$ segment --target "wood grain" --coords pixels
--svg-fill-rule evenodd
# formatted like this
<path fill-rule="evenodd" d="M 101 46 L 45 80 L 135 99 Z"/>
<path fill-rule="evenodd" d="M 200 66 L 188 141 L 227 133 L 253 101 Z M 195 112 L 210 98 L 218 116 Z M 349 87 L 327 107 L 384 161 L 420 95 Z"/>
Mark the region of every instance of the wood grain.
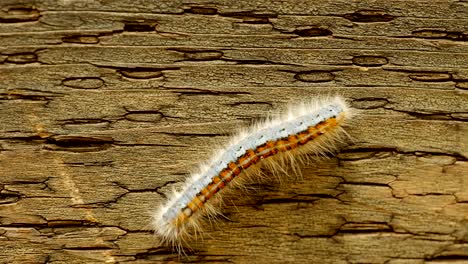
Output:
<path fill-rule="evenodd" d="M 181 1 L 1 0 L 0 5 L 0 263 L 207 263 L 466 263 L 468 255 L 468 3 L 464 1 L 398 1 L 299 1 L 239 0 Z M 225 206 L 219 225 L 209 227 L 204 239 L 193 242 L 193 249 L 181 258 L 160 244 L 149 229 L 150 212 L 161 204 L 172 189 L 179 186 L 196 164 L 209 156 L 214 147 L 226 142 L 233 131 L 292 102 L 323 94 L 343 94 L 359 114 L 346 126 L 352 140 L 333 158 L 303 166 L 303 179 L 288 182 L 254 185 L 255 190 Z"/>

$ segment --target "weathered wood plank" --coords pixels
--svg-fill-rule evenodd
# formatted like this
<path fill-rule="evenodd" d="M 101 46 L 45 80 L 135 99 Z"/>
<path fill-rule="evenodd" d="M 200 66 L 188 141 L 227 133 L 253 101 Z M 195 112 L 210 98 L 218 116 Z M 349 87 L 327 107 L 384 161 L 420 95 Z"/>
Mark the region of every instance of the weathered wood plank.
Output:
<path fill-rule="evenodd" d="M 32 23 L 12 23 L 1 28 L 1 33 L 6 34 L 43 32 L 41 33 L 56 32 L 69 33 L 77 31 L 89 34 L 124 31 L 145 31 L 150 32 L 155 30 L 160 33 L 171 32 L 177 29 L 176 33 L 195 34 L 263 35 L 282 33 L 285 34 L 289 33 L 305 37 L 312 37 L 332 35 L 339 36 L 370 36 L 407 37 L 435 39 L 452 39 L 463 38 L 467 28 L 466 17 L 457 19 L 445 17 L 436 18 L 403 16 L 394 18 L 386 23 L 363 23 L 357 24 L 348 17 L 326 14 L 311 15 L 307 14 L 293 15 L 282 14 L 278 15 L 258 15 L 257 20 L 248 21 L 249 14 L 234 16 L 213 15 L 209 16 L 204 15 L 187 13 L 176 16 L 169 14 L 85 11 L 81 12 L 71 11 L 43 11 L 39 20 Z M 62 20 L 64 16 L 68 17 L 66 21 Z M 250 16 L 255 17 L 254 13 Z"/>
<path fill-rule="evenodd" d="M 319 1 L 312 4 L 307 1 L 297 0 L 289 1 L 280 5 L 267 0 L 253 2 L 246 0 L 237 1 L 233 3 L 228 0 L 186 2 L 182 0 L 168 0 L 153 2 L 149 2 L 142 0 L 117 0 L 110 4 L 91 1 L 85 1 L 71 2 L 66 0 L 58 2 L 51 0 L 4 0 L 1 5 L 10 9 L 21 7 L 29 8 L 19 14 L 27 13 L 30 19 L 37 18 L 37 11 L 65 11 L 69 10 L 78 11 L 104 11 L 117 12 L 177 14 L 184 13 L 185 9 L 189 13 L 196 13 L 208 15 L 216 14 L 236 16 L 238 12 L 249 14 L 292 14 L 315 15 L 341 15 L 358 13 L 364 10 L 382 10 L 377 14 L 370 14 L 364 13 L 364 17 L 371 16 L 370 22 L 381 22 L 389 21 L 391 17 L 385 17 L 387 13 L 401 17 L 409 16 L 429 18 L 445 18 L 449 17 L 463 19 L 468 9 L 466 3 L 462 1 L 456 2 L 440 0 L 429 2 L 418 0 L 406 1 L 392 0 L 384 2 L 377 0 L 351 3 L 345 0 L 334 1 L 330 0 Z M 350 16 L 353 20 L 363 21 L 362 16 Z M 12 15 L 4 11 L 7 17 Z"/>
<path fill-rule="evenodd" d="M 429 90 L 450 90 L 462 101 L 466 96 L 464 92 L 468 87 L 468 69 L 451 68 L 407 67 L 377 67 L 316 65 L 306 66 L 262 65 L 233 65 L 227 64 L 217 65 L 201 64 L 183 65 L 125 64 L 110 66 L 111 62 L 105 65 L 75 64 L 9 67 L 2 70 L 1 80 L 10 82 L 12 86 L 1 94 L 3 98 L 20 99 L 22 93 L 38 96 L 31 99 L 46 101 L 50 98 L 63 96 L 63 91 L 76 90 L 97 90 L 84 93 L 95 93 L 101 90 L 143 90 L 147 91 L 156 90 L 154 94 L 165 93 L 171 96 L 186 94 L 220 93 L 224 96 L 233 95 L 240 89 L 239 94 L 248 93 L 262 87 L 285 87 L 288 91 L 308 89 L 312 93 L 315 89 L 354 90 L 343 88 L 367 89 L 372 86 L 377 93 L 401 87 Z M 32 74 L 31 78 L 23 78 L 25 73 Z"/>
<path fill-rule="evenodd" d="M 462 1 L 282 1 L 162 1 L 120 0 L 108 2 L 96 1 L 50 1 L 3 0 L 0 4 L 0 263 L 165 263 L 169 262 L 266 263 L 463 263 L 468 256 L 468 100 L 466 91 L 468 87 L 468 4 Z M 272 111 L 279 111 L 289 102 L 324 94 L 342 94 L 357 111 L 357 116 L 346 126 L 351 139 L 334 158 L 302 166 L 302 178 L 283 183 L 252 184 L 252 190 L 227 204 L 217 226 L 208 227 L 205 239 L 194 242 L 192 251 L 181 259 L 149 232 L 150 212 L 164 201 L 167 194 L 180 185 L 190 171 L 211 154 L 214 148 L 226 142 L 230 133 Z"/>

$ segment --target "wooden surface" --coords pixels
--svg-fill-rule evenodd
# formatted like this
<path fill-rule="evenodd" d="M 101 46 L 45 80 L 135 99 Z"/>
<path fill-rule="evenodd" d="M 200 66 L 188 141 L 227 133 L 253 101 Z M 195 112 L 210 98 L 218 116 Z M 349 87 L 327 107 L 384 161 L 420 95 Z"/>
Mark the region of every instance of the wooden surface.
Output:
<path fill-rule="evenodd" d="M 155 1 L 131 0 L 100 1 L 88 0 L 1 0 L 0 5 L 0 263 L 165 263 L 169 262 L 232 263 L 467 263 L 468 253 L 468 1 L 344 1 L 269 1 L 265 0 Z M 353 139 L 335 158 L 303 166 L 304 179 L 280 185 L 274 182 L 260 185 L 248 198 L 236 200 L 236 206 L 227 205 L 218 226 L 208 227 L 203 240 L 198 240 L 186 257 L 179 258 L 148 231 L 149 215 L 198 163 L 208 157 L 214 147 L 227 141 L 229 133 L 293 101 L 311 98 L 321 94 L 343 94 L 359 113 L 346 128 Z"/>

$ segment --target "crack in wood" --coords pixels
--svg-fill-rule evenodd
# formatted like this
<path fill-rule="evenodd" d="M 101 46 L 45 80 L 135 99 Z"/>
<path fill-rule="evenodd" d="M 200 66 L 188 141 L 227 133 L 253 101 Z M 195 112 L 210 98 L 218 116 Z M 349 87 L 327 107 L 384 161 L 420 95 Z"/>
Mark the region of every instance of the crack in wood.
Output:
<path fill-rule="evenodd" d="M 26 64 L 38 62 L 38 57 L 36 53 L 32 52 L 22 52 L 24 53 L 9 54 L 5 61 L 6 63 L 19 64 Z"/>
<path fill-rule="evenodd" d="M 453 79 L 451 74 L 447 73 L 426 72 L 425 72 L 422 72 L 418 73 L 414 73 L 409 75 L 409 78 L 416 81 L 427 82 L 445 82 L 450 81 Z"/>
<path fill-rule="evenodd" d="M 61 41 L 65 43 L 84 44 L 98 44 L 100 40 L 99 39 L 99 34 L 94 35 L 90 34 L 73 34 L 66 36 L 62 37 Z"/>
<path fill-rule="evenodd" d="M 329 36 L 333 35 L 333 32 L 330 30 L 325 28 L 317 27 L 308 27 L 306 28 L 300 28 L 293 31 L 292 33 L 297 35 L 301 37 L 318 37 Z"/>
<path fill-rule="evenodd" d="M 214 15 L 218 14 L 218 10 L 217 9 L 212 7 L 198 6 L 192 6 L 184 10 L 184 13 L 194 14 L 203 15 Z"/>
<path fill-rule="evenodd" d="M 120 70 L 119 72 L 122 76 L 133 79 L 152 79 L 157 78 L 164 77 L 164 72 L 158 69 L 140 68 L 135 68 L 137 69 Z"/>
<path fill-rule="evenodd" d="M 242 23 L 251 24 L 271 24 L 270 19 L 273 18 L 277 18 L 278 16 L 277 14 L 273 12 L 269 12 L 263 13 L 252 11 L 239 11 L 237 12 L 218 12 L 219 17 L 220 16 L 229 17 L 240 19 L 242 19 Z"/>
<path fill-rule="evenodd" d="M 37 8 L 31 7 L 12 7 L 5 11 L 0 11 L 0 23 L 17 23 L 32 22 L 37 21 L 41 18 L 41 14 L 39 10 Z"/>
<path fill-rule="evenodd" d="M 46 144 L 45 148 L 52 151 L 58 151 L 81 152 L 90 152 L 103 151 L 108 149 L 112 147 L 116 143 L 112 137 L 106 136 L 82 136 L 60 135 L 55 135 L 57 136 L 52 136 L 46 139 Z"/>
<path fill-rule="evenodd" d="M 468 33 L 467 33 L 456 31 L 436 30 L 428 29 L 424 29 L 420 30 L 416 30 L 411 32 L 411 35 L 418 38 L 431 39 L 443 39 L 455 41 L 468 41 Z"/>
<path fill-rule="evenodd" d="M 5 93 L 0 93 L 0 101 L 3 100 L 19 100 L 40 101 L 44 101 L 49 102 L 59 97 L 63 97 L 65 94 L 63 93 L 44 91 L 33 89 L 22 88 L 20 89 L 7 89 Z"/>
<path fill-rule="evenodd" d="M 364 23 L 389 22 L 395 19 L 395 16 L 388 14 L 383 11 L 379 10 L 360 10 L 353 13 L 345 14 L 343 17 L 353 22 Z"/>
<path fill-rule="evenodd" d="M 124 22 L 124 24 L 123 31 L 130 32 L 152 32 L 156 30 L 156 25 L 157 27 L 158 23 L 157 21 L 143 20 L 144 21 L 139 21 L 133 22 L 135 21 L 129 22 Z"/>
<path fill-rule="evenodd" d="M 270 108 L 274 107 L 272 106 L 274 105 L 270 102 L 256 101 L 248 101 L 244 102 L 238 102 L 227 104 L 228 106 L 235 107 L 247 105 L 264 105 L 269 107 Z"/>
<path fill-rule="evenodd" d="M 387 153 L 410 155 L 420 157 L 443 156 L 447 156 L 456 158 L 456 160 L 461 161 L 468 161 L 468 158 L 464 157 L 464 156 L 457 153 L 449 152 L 445 152 L 413 151 L 403 151 L 395 147 L 376 146 L 372 146 L 362 147 L 358 145 L 351 145 L 338 153 L 338 159 L 349 160 L 356 160 L 373 158 L 376 154 L 380 153 L 384 153 L 389 152 Z M 340 156 L 340 154 L 346 154 L 349 153 L 368 153 L 372 154 L 363 158 L 349 158 Z"/>
<path fill-rule="evenodd" d="M 21 199 L 21 195 L 17 192 L 14 192 L 5 190 L 1 190 L 0 193 L 0 205 L 9 204 L 13 204 L 17 202 Z"/>
<path fill-rule="evenodd" d="M 102 118 L 74 118 L 72 119 L 67 119 L 59 120 L 61 124 L 66 125 L 71 124 L 75 125 L 86 124 L 98 124 L 105 123 L 107 124 L 112 122 L 113 121 Z"/>
<path fill-rule="evenodd" d="M 102 78 L 98 77 L 73 77 L 71 78 L 66 78 L 61 81 L 62 85 L 70 88 L 81 89 L 98 89 L 104 86 L 105 82 Z"/>

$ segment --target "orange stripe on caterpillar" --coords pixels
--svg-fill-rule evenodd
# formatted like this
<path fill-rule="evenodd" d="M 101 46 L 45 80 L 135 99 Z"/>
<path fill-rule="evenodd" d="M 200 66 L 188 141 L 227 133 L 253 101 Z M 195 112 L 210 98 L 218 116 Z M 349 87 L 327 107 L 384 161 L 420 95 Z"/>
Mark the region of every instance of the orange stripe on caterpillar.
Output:
<path fill-rule="evenodd" d="M 262 155 L 263 152 L 269 153 L 292 150 L 299 146 L 299 140 L 297 135 L 291 135 L 286 138 L 279 139 L 275 142 L 271 142 L 265 146 L 260 146 L 254 151 L 250 149 L 234 163 L 230 163 L 227 171 L 223 170 L 223 175 L 234 175 L 242 169 L 246 169 L 255 164 L 254 159 L 257 161 L 261 158 L 265 158 L 265 155 Z M 209 200 L 213 196 L 223 189 L 229 181 L 224 180 L 226 176 L 218 175 L 220 176 L 215 176 L 209 186 L 217 186 L 214 192 L 204 191 L 204 189 L 191 201 L 188 204 L 186 208 L 183 208 L 180 213 L 187 216 L 183 218 L 186 222 L 199 208 L 202 208 L 203 204 Z M 304 144 L 313 139 L 320 133 L 332 129 L 337 126 L 336 118 L 331 118 L 319 124 L 314 127 L 312 127 L 303 132 L 298 133 L 298 135 L 302 133 L 305 138 L 300 141 Z M 201 202 L 199 197 L 204 197 L 203 202 Z M 191 211 L 185 211 L 187 207 L 191 209 Z M 190 212 L 188 215 L 185 213 Z M 269 148 L 268 146 L 273 146 Z"/>

